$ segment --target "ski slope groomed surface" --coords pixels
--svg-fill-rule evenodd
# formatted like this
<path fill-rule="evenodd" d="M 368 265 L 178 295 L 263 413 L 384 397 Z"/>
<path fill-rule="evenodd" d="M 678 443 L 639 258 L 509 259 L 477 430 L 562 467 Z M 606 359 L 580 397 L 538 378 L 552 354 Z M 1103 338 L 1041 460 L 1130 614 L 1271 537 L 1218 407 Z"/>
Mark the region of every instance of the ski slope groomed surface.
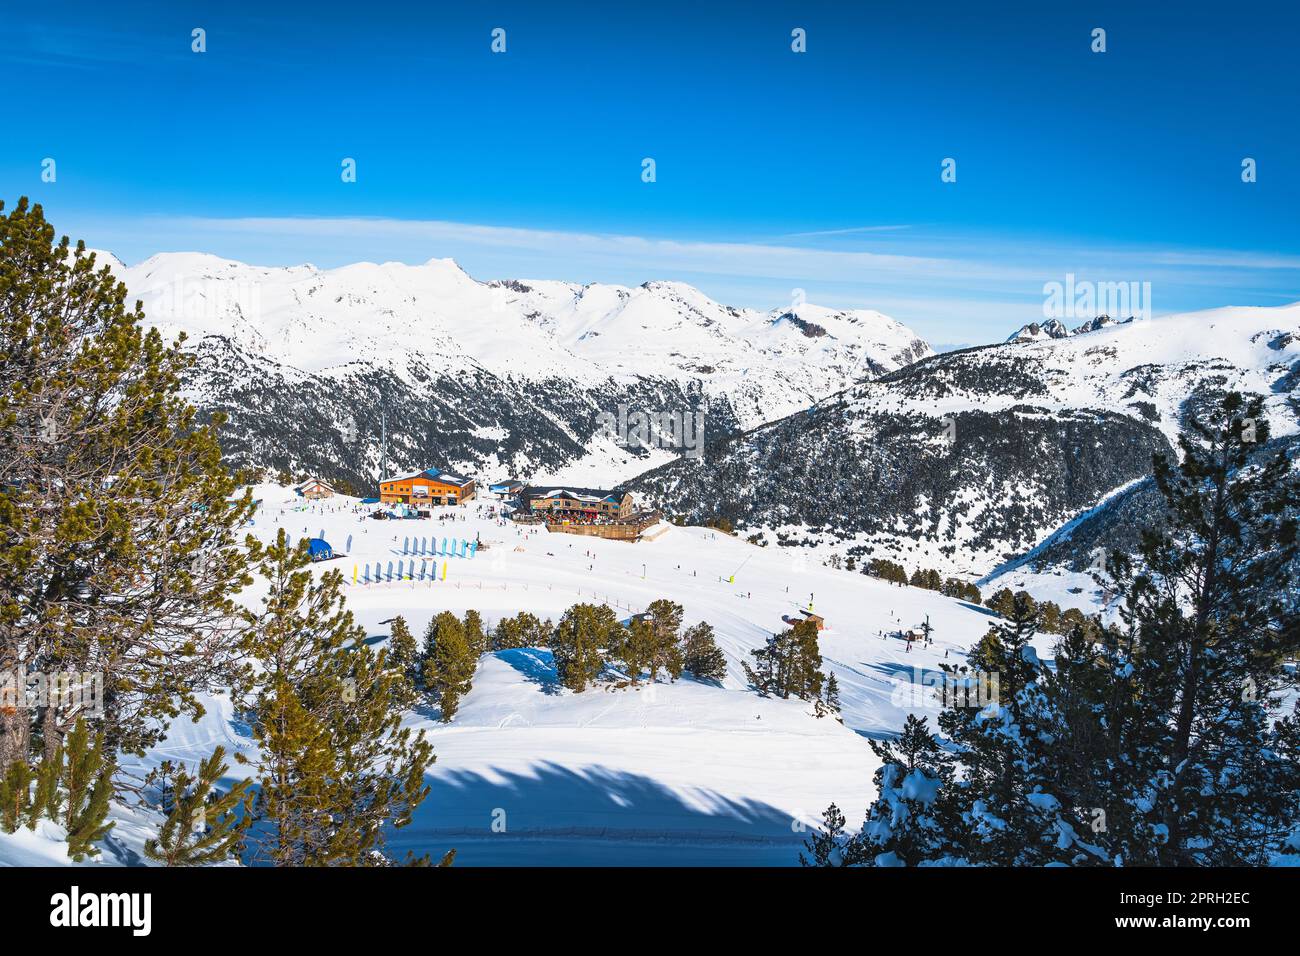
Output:
<path fill-rule="evenodd" d="M 339 556 L 314 566 L 343 572 L 348 606 L 374 643 L 386 639 L 392 617 L 402 614 L 418 638 L 436 612 L 478 610 L 488 626 L 523 609 L 555 621 L 575 602 L 608 603 L 625 619 L 661 596 L 684 606 L 684 626 L 707 620 L 729 661 L 721 686 L 690 679 L 619 689 L 600 684 L 578 695 L 558 686 L 549 650 L 521 649 L 485 655 L 453 721 L 443 724 L 435 708 L 408 713 L 407 723 L 426 731 L 438 757 L 427 778 L 431 791 L 411 825 L 391 834 L 390 848 L 438 855 L 454 846 L 458 865 L 796 865 L 802 841 L 830 802 L 836 802 L 855 829 L 873 796 L 874 757 L 867 740 L 897 734 L 908 711 L 936 718 L 940 710 L 921 685 L 945 663 L 960 663 L 994 618 L 987 610 L 917 588 L 900 588 L 857 573 L 815 565 L 797 551 L 756 546 L 708 528 L 663 526 L 655 539 L 632 543 L 556 533 L 503 520 L 497 502 L 481 501 L 439 509 L 433 519 L 376 521 L 365 516 L 375 508 L 341 497 L 308 503 L 288 489 L 265 484 L 254 489 L 260 504 L 248 532 L 269 541 L 281 526 L 294 537 L 324 537 Z M 810 607 L 828 623 L 820 638 L 825 671 L 834 672 L 840 684 L 843 722 L 816 715 L 807 701 L 762 698 L 746 685 L 741 664 L 764 639 Z M 165 759 L 198 761 L 220 743 L 230 751 L 250 748 L 224 697 L 215 696 L 202 722 L 175 722 L 167 740 L 131 771 L 137 773 Z M 920 627 L 928 615 L 933 644 L 907 643 L 895 632 Z M 121 863 L 137 857 L 124 833 Z M 254 603 L 261 597 L 255 585 L 244 597 Z"/>

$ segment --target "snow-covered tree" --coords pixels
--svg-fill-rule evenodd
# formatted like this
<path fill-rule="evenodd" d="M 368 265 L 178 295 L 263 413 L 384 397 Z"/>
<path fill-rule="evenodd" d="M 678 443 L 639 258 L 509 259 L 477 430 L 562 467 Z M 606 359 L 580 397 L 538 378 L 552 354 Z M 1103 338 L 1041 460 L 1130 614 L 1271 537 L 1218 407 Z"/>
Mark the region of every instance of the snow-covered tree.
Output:
<path fill-rule="evenodd" d="M 822 827 L 814 831 L 804 843 L 808 856 L 801 852 L 799 856 L 800 864 L 805 867 L 844 867 L 860 865 L 863 861 L 860 845 L 855 835 L 847 831 L 845 817 L 836 804 L 832 803 L 824 812 Z"/>
<path fill-rule="evenodd" d="M 1178 467 L 1157 455 L 1154 477 L 1167 505 L 1162 526 L 1145 529 L 1138 555 L 1109 554 L 1104 583 L 1121 600 L 1117 624 L 1061 614 L 1066 633 L 1056 644 L 1054 667 L 1045 666 L 1032 649 L 1038 610 L 1028 594 L 1000 591 L 991 600 L 1003 617 L 971 651 L 971 662 L 999 679 L 997 702 L 943 711 L 939 722 L 954 761 L 951 779 L 931 768 L 911 771 L 906 754 L 935 752 L 915 726 L 901 755 L 886 754 L 877 781 L 879 795 L 856 841 L 872 848 L 871 861 L 910 864 L 959 861 L 979 865 L 1259 865 L 1300 850 L 1300 713 L 1282 717 L 1279 704 L 1294 682 L 1285 662 L 1300 652 L 1300 602 L 1293 581 L 1300 554 L 1296 523 L 1300 486 L 1284 453 L 1266 454 L 1268 431 L 1261 400 L 1230 394 L 1203 420 L 1193 421 L 1181 441 L 1183 459 Z"/>
<path fill-rule="evenodd" d="M 1206 417 L 1194 419 L 1180 438 L 1181 465 L 1157 456 L 1154 477 L 1168 507 L 1166 526 L 1145 531 L 1137 560 L 1116 554 L 1108 561 L 1109 582 L 1120 598 L 1125 637 L 1120 653 L 1106 658 L 1108 682 L 1135 696 L 1133 720 L 1142 730 L 1117 755 L 1131 770 L 1133 791 L 1116 795 L 1131 822 L 1127 862 L 1167 865 L 1259 865 L 1280 851 L 1300 821 L 1300 765 L 1286 746 L 1287 725 L 1275 723 L 1283 690 L 1295 684 L 1283 661 L 1300 653 L 1300 605 L 1293 577 L 1300 552 L 1297 536 L 1299 485 L 1285 453 L 1263 454 L 1270 430 L 1261 398 L 1230 393 Z M 1154 831 L 1154 846 L 1141 838 Z"/>
<path fill-rule="evenodd" d="M 953 781 L 953 761 L 928 728 L 926 719 L 909 714 L 897 742 L 870 740 L 870 745 L 882 762 L 874 777 L 877 796 L 868 813 L 858 837 L 861 862 L 879 866 L 913 866 L 928 862 L 942 862 L 957 851 L 952 842 L 957 825 L 950 793 L 944 791 Z"/>

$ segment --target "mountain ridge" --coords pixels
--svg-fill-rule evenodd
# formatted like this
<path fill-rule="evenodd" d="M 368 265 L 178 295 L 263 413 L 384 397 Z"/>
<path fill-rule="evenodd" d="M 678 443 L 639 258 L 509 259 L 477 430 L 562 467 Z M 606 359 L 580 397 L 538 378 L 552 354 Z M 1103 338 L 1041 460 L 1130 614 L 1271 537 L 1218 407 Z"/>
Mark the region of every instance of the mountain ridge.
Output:
<path fill-rule="evenodd" d="M 396 467 L 440 466 L 593 484 L 618 482 L 672 457 L 682 449 L 621 445 L 598 432 L 599 416 L 627 406 L 653 413 L 705 414 L 709 430 L 721 434 L 780 418 L 854 382 L 892 370 L 932 353 L 927 343 L 901 323 L 871 310 L 838 310 L 802 303 L 763 312 L 727 306 L 682 281 L 650 280 L 637 287 L 529 279 L 476 280 L 450 258 L 433 258 L 420 265 L 360 262 L 325 271 L 314 266 L 259 267 L 203 253 L 159 253 L 131 267 L 100 253 L 133 295 L 143 301 L 149 321 L 168 333 L 185 332 L 196 362 L 187 388 L 200 408 L 229 415 L 224 444 L 232 464 L 318 474 L 363 488 L 373 483 L 379 467 L 379 420 L 387 414 L 390 464 Z"/>
<path fill-rule="evenodd" d="M 1173 454 L 1188 417 L 1229 390 L 1263 394 L 1275 437 L 1300 434 L 1300 308 L 1299 304 L 1269 308 L 1228 308 L 1107 326 L 1080 336 L 984 346 L 936 354 L 846 390 L 801 415 L 757 427 L 712 448 L 701 463 L 672 462 L 638 477 L 633 486 L 656 505 L 694 521 L 722 517 L 764 543 L 803 543 L 827 557 L 882 558 L 978 578 L 1024 554 L 1115 490 L 1148 476 L 1152 453 Z M 726 487 L 738 491 L 723 503 Z"/>

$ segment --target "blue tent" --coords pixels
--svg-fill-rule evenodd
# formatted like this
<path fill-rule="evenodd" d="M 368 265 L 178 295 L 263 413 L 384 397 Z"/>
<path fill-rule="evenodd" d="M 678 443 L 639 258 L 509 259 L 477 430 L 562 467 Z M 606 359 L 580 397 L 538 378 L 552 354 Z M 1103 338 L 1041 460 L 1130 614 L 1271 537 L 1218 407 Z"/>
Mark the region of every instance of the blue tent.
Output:
<path fill-rule="evenodd" d="M 334 554 L 331 546 L 322 538 L 311 538 L 308 543 L 310 556 L 312 561 L 320 561 L 332 559 Z"/>

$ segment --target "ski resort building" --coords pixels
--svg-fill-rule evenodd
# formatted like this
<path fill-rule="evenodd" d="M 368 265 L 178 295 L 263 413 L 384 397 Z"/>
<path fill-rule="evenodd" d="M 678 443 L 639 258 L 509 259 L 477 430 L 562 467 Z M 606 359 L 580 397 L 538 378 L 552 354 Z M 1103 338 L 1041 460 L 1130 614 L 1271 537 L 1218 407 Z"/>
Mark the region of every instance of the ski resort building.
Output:
<path fill-rule="evenodd" d="M 634 500 L 630 493 L 619 490 L 606 490 L 564 486 L 559 487 L 530 486 L 523 489 L 520 496 L 526 511 L 545 516 L 548 520 L 563 519 L 575 520 L 618 519 L 627 518 L 634 511 Z"/>
<path fill-rule="evenodd" d="M 625 491 L 582 488 L 571 486 L 534 486 L 523 489 L 519 496 L 520 505 L 514 519 L 527 523 L 544 523 L 549 532 L 595 536 L 616 540 L 639 541 L 648 529 L 659 523 L 661 517 L 658 511 L 637 511 L 631 494 Z"/>
<path fill-rule="evenodd" d="M 335 493 L 333 487 L 319 478 L 312 477 L 294 487 L 297 494 L 310 500 L 314 500 L 332 497 Z"/>
<path fill-rule="evenodd" d="M 403 504 L 418 508 L 429 508 L 435 505 L 452 505 L 472 500 L 475 495 L 475 482 L 471 479 L 434 467 L 383 479 L 380 483 L 380 501 L 386 504 Z"/>

